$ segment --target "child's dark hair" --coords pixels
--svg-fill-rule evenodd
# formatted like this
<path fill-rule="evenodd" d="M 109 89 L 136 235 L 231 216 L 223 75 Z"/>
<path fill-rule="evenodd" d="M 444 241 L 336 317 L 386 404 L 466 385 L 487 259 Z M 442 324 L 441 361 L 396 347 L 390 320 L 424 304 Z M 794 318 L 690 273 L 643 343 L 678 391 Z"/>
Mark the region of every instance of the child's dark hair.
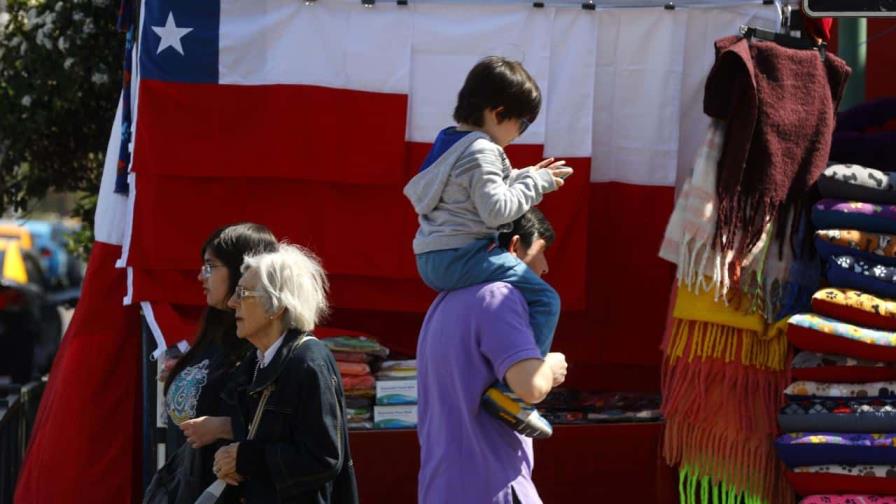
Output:
<path fill-rule="evenodd" d="M 484 125 L 483 113 L 488 109 L 504 108 L 498 115 L 500 120 L 524 119 L 531 123 L 535 121 L 539 113 L 541 104 L 541 95 L 539 87 L 520 62 L 510 60 L 497 56 L 489 56 L 477 63 L 470 71 L 458 95 L 458 100 L 453 116 L 455 122 L 480 127 Z"/>
<path fill-rule="evenodd" d="M 207 251 L 227 269 L 229 277 L 228 293 L 232 295 L 241 276 L 240 270 L 245 255 L 254 255 L 277 251 L 278 241 L 268 227 L 253 223 L 240 223 L 218 229 L 211 234 L 200 250 L 202 261 Z M 174 378 L 193 360 L 192 356 L 200 352 L 211 342 L 215 342 L 221 346 L 226 360 L 231 365 L 237 364 L 249 351 L 250 345 L 236 336 L 234 315 L 231 311 L 208 307 L 202 316 L 196 341 L 189 351 L 174 365 L 167 378 L 163 388 L 166 394 Z"/>
<path fill-rule="evenodd" d="M 533 207 L 520 217 L 513 221 L 511 230 L 499 233 L 498 238 L 498 243 L 501 248 L 505 249 L 509 249 L 513 236 L 518 235 L 522 245 L 527 251 L 531 246 L 535 239 L 539 238 L 545 241 L 547 245 L 551 245 L 555 238 L 554 229 L 543 213 L 538 209 Z"/>

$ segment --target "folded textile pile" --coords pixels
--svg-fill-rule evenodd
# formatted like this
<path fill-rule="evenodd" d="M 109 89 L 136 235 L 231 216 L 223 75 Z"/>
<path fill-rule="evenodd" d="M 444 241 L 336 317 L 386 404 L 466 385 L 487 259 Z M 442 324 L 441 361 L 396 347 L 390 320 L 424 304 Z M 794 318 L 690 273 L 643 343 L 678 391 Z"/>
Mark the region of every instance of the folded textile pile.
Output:
<path fill-rule="evenodd" d="M 372 338 L 364 336 L 336 336 L 322 339 L 323 343 L 330 349 L 336 360 L 343 384 L 346 402 L 346 410 L 347 424 L 349 428 L 373 428 L 373 405 L 376 392 L 376 381 L 373 372 L 388 355 L 390 351 Z"/>
<path fill-rule="evenodd" d="M 374 407 L 374 427 L 391 429 L 398 428 L 415 428 L 417 424 L 417 367 L 416 360 L 388 360 L 383 362 L 376 374 L 376 403 Z"/>
<path fill-rule="evenodd" d="M 893 502 L 896 490 L 896 315 L 896 174 L 852 164 L 833 164 L 825 170 L 817 184 L 823 199 L 812 207 L 812 222 L 815 228 L 815 247 L 823 262 L 827 287 L 817 291 L 811 299 L 811 311 L 792 316 L 788 321 L 787 337 L 798 350 L 791 363 L 794 382 L 785 390 L 785 403 L 779 414 L 779 424 L 784 433 L 776 442 L 778 454 L 787 467 L 786 476 L 805 503 L 832 502 Z"/>

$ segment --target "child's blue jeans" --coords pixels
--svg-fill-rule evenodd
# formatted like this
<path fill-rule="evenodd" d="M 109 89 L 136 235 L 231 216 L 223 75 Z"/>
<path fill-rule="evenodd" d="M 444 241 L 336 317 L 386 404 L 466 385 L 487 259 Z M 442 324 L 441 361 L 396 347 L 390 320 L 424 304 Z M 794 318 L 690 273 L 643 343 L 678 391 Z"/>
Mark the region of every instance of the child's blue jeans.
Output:
<path fill-rule="evenodd" d="M 437 291 L 454 290 L 482 283 L 499 281 L 508 283 L 520 291 L 528 305 L 530 324 L 533 330 L 535 341 L 543 356 L 549 352 L 560 313 L 560 298 L 554 289 L 537 275 L 524 263 L 506 250 L 501 248 L 491 239 L 481 239 L 473 242 L 462 248 L 433 251 L 416 255 L 416 261 L 418 270 L 423 281 L 430 287 Z"/>

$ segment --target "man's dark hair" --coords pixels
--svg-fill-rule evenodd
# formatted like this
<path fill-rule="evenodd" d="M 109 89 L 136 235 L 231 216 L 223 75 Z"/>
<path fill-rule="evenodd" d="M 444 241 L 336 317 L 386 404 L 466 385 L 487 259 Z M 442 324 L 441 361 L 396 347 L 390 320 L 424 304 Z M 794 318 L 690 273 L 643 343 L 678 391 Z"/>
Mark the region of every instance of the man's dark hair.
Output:
<path fill-rule="evenodd" d="M 530 123 L 534 122 L 539 113 L 541 104 L 541 95 L 539 87 L 520 62 L 510 60 L 496 56 L 489 56 L 477 63 L 470 71 L 459 94 L 453 117 L 456 122 L 480 127 L 484 125 L 483 113 L 487 109 L 504 108 L 498 115 L 500 120 L 525 119 Z"/>
<path fill-rule="evenodd" d="M 533 207 L 520 217 L 512 222 L 512 229 L 506 232 L 503 232 L 498 235 L 498 242 L 500 247 L 504 249 L 509 249 L 512 238 L 516 235 L 520 236 L 520 241 L 524 249 L 528 250 L 534 241 L 539 238 L 544 240 L 548 246 L 552 244 L 555 238 L 554 230 L 550 223 L 541 211 Z"/>

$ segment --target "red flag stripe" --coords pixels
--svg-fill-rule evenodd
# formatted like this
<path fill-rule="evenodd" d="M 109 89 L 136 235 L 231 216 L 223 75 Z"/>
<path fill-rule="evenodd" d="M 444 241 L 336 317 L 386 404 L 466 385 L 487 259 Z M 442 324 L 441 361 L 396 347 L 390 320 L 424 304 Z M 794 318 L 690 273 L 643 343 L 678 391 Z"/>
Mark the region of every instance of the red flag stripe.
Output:
<path fill-rule="evenodd" d="M 272 177 L 319 181 L 359 183 L 379 185 L 401 183 L 401 170 L 404 165 L 407 95 L 370 92 L 301 85 L 236 86 L 232 85 L 188 84 L 142 80 L 140 84 L 140 113 L 135 145 L 133 171 L 140 174 L 210 177 Z"/>

